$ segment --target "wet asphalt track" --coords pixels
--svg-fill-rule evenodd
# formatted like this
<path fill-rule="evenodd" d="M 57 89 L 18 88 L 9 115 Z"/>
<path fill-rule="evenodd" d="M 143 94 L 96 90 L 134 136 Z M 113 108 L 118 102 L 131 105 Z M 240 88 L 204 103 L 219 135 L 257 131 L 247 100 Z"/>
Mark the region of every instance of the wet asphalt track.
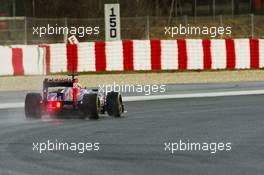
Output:
<path fill-rule="evenodd" d="M 262 175 L 264 171 L 264 143 L 263 139 L 264 129 L 264 95 L 205 98 L 131 102 L 125 103 L 127 112 L 123 118 L 113 118 L 106 116 L 101 117 L 98 121 L 71 119 L 54 119 L 46 117 L 41 120 L 25 120 L 23 109 L 0 109 L 0 174 L 23 174 L 53 174 L 70 175 L 74 174 L 123 175 L 140 174 L 145 175 L 152 174 L 157 175 L 166 174 L 196 175 L 200 174 L 251 175 Z M 228 152 L 218 152 L 214 154 L 200 151 L 192 152 L 177 152 L 173 154 L 164 151 L 164 142 L 174 142 L 189 140 L 195 142 L 232 142 L 232 150 Z M 41 154 L 32 150 L 34 142 L 44 142 L 57 139 L 64 142 L 100 142 L 100 151 L 80 153 L 67 151 L 45 152 Z M 252 83 L 248 85 L 214 85 L 200 88 L 207 92 L 213 89 L 245 88 L 262 89 L 263 83 L 256 84 Z M 0 103 L 6 100 L 5 96 L 10 96 L 9 101 L 21 100 L 24 96 L 24 92 L 9 93 L 0 93 Z M 200 89 L 198 84 L 196 88 L 176 86 L 170 90 L 178 93 Z"/>

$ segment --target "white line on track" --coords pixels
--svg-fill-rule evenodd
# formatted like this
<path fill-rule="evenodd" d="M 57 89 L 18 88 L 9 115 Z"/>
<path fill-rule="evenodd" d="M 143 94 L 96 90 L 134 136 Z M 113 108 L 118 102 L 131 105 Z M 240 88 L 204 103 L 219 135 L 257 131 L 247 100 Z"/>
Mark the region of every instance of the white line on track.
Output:
<path fill-rule="evenodd" d="M 178 94 L 171 94 L 161 95 L 141 96 L 127 96 L 123 97 L 123 101 L 125 102 L 140 101 L 161 100 L 171 99 L 175 99 L 194 98 L 200 98 L 215 97 L 234 96 L 253 95 L 259 95 L 264 94 L 264 90 L 246 90 L 244 91 L 234 91 L 216 92 L 212 92 L 198 93 Z M 0 104 L 0 109 L 7 109 L 18 108 L 22 108 L 24 107 L 24 103 L 22 102 L 19 102 L 15 103 L 4 103 Z"/>
<path fill-rule="evenodd" d="M 123 101 L 140 101 L 157 100 L 174 99 L 193 98 L 200 98 L 215 97 L 234 96 L 253 95 L 259 95 L 264 94 L 264 90 L 247 90 L 245 91 L 234 91 L 216 92 L 211 92 L 197 93 L 179 94 L 174 94 L 160 95 L 142 96 L 133 96 L 123 97 Z"/>

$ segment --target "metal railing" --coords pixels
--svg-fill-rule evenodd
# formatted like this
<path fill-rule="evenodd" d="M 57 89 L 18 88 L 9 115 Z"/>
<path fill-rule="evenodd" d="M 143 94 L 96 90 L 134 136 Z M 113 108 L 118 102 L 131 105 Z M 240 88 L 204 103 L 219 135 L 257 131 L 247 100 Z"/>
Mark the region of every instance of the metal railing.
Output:
<path fill-rule="evenodd" d="M 264 38 L 264 16 L 258 16 L 250 14 L 249 15 L 229 16 L 210 16 L 202 17 L 184 16 L 171 18 L 169 17 L 153 17 L 149 16 L 145 17 L 131 17 L 121 18 L 121 35 L 122 39 L 166 39 L 189 38 L 212 38 L 208 35 L 176 35 L 172 37 L 165 34 L 164 28 L 168 26 L 177 26 L 180 24 L 184 26 L 194 26 L 201 27 L 206 26 L 208 27 L 213 26 L 217 27 L 222 26 L 230 26 L 232 29 L 232 35 L 219 35 L 213 38 L 226 38 L 230 37 L 235 38 Z M 71 33 L 63 33 L 39 36 L 34 32 L 34 28 L 41 27 L 47 27 L 48 24 L 54 27 L 65 27 L 72 28 L 85 27 L 99 27 L 99 34 L 85 35 L 82 37 L 77 37 L 79 41 L 96 41 L 105 39 L 104 26 L 104 18 L 86 19 L 59 18 L 59 19 L 29 18 L 25 17 L 0 17 L 0 45 L 19 44 L 31 44 L 54 43 L 63 43 L 67 42 L 67 39 Z"/>

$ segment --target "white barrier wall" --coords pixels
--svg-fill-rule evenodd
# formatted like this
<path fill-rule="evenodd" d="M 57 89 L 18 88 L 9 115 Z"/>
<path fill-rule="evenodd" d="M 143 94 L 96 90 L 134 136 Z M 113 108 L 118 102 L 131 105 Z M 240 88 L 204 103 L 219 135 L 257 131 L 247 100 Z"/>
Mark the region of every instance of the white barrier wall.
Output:
<path fill-rule="evenodd" d="M 10 47 L 6 47 L 0 46 L 0 75 L 42 75 L 46 72 L 44 72 L 45 58 L 45 50 L 42 48 L 37 47 L 39 46 L 17 46 L 15 45 Z"/>
<path fill-rule="evenodd" d="M 67 49 L 65 44 L 51 44 L 50 46 L 49 44 L 50 50 L 50 71 L 51 73 L 62 72 L 66 72 L 67 70 Z"/>
<path fill-rule="evenodd" d="M 264 39 L 260 40 L 259 41 L 259 64 L 260 68 L 263 68 L 264 66 Z"/>
<path fill-rule="evenodd" d="M 214 70 L 221 69 L 226 69 L 226 58 L 225 60 L 226 56 L 226 47 L 225 40 L 211 40 L 211 44 L 212 60 L 212 69 L 216 69 Z"/>
<path fill-rule="evenodd" d="M 88 42 L 76 44 L 55 44 L 36 46 L 16 46 L 8 47 L 0 46 L 0 75 L 36 75 L 54 73 L 78 71 L 78 72 L 111 71 L 144 71 L 175 70 L 206 70 L 229 69 L 258 69 L 264 67 L 264 39 L 214 39 L 210 40 L 194 39 L 180 39 L 178 40 L 133 40 L 106 42 Z"/>
<path fill-rule="evenodd" d="M 51 66 L 51 72 L 65 72 L 66 71 L 67 64 L 72 64 L 72 56 L 77 62 L 74 71 L 126 71 L 157 70 L 201 70 L 205 69 L 209 70 L 226 69 L 239 69 L 262 68 L 264 65 L 263 40 L 237 39 L 230 39 L 226 40 L 222 39 L 209 40 L 193 39 L 188 39 L 186 40 L 139 40 L 121 41 L 109 42 L 81 43 L 75 46 L 76 48 L 63 44 L 50 45 L 51 53 Z M 72 54 L 67 54 L 68 51 Z"/>
<path fill-rule="evenodd" d="M 6 47 L 0 46 L 0 75 L 13 75 L 14 71 L 13 71 L 12 54 L 12 49 L 11 49 L 8 47 Z"/>

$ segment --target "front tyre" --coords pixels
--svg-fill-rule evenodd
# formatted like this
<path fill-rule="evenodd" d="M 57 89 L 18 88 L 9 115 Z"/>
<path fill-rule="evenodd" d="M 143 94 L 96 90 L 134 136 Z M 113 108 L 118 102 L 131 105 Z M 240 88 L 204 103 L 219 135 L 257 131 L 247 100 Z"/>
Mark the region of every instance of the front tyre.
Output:
<path fill-rule="evenodd" d="M 124 106 L 122 101 L 122 97 L 120 93 L 116 92 L 110 92 L 107 94 L 106 103 L 106 109 L 109 116 L 120 117 L 122 113 L 123 111 L 124 113 Z"/>
<path fill-rule="evenodd" d="M 83 96 L 82 105 L 82 112 L 84 113 L 84 117 L 82 118 L 84 118 L 88 115 L 89 118 L 92 119 L 98 119 L 99 117 L 100 105 L 100 101 L 97 95 L 98 94 L 86 94 Z"/>
<path fill-rule="evenodd" d="M 41 118 L 42 111 L 41 104 L 42 98 L 40 94 L 38 93 L 30 93 L 26 95 L 25 102 L 25 114 L 26 118 Z"/>

